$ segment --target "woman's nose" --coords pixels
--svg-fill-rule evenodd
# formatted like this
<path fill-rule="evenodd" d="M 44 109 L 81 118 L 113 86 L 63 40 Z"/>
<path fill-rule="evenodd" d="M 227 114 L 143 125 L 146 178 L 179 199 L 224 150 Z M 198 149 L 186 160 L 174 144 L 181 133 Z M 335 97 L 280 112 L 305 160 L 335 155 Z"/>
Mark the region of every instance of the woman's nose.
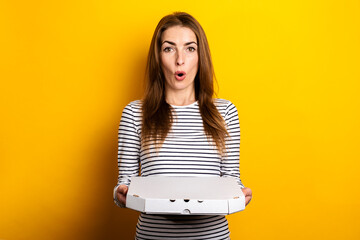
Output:
<path fill-rule="evenodd" d="M 183 65 L 184 63 L 184 57 L 182 53 L 179 53 L 177 54 L 176 65 Z"/>

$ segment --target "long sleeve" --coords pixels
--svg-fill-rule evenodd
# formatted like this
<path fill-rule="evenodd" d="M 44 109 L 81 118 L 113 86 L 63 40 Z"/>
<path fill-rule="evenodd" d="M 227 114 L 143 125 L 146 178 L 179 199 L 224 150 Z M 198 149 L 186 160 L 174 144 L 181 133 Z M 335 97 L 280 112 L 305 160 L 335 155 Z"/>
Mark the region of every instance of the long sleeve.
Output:
<path fill-rule="evenodd" d="M 114 189 L 113 194 L 114 201 L 119 207 L 124 207 L 118 200 L 116 196 L 116 190 L 118 186 L 123 184 L 128 186 L 130 183 L 130 178 L 133 176 L 137 176 L 139 173 L 140 139 L 139 132 L 137 127 L 135 124 L 135 117 L 134 112 L 132 108 L 132 103 L 130 103 L 123 109 L 121 120 L 119 125 L 118 134 L 118 180 L 117 184 Z"/>
<path fill-rule="evenodd" d="M 227 130 L 230 136 L 226 140 L 226 147 L 227 151 L 221 162 L 221 176 L 226 177 L 233 177 L 237 179 L 237 181 L 241 188 L 245 188 L 240 179 L 240 173 L 239 168 L 240 164 L 239 159 L 240 161 L 240 128 L 238 114 L 236 106 L 232 103 L 230 101 L 226 108 L 225 113 L 225 121 L 227 126 Z"/>

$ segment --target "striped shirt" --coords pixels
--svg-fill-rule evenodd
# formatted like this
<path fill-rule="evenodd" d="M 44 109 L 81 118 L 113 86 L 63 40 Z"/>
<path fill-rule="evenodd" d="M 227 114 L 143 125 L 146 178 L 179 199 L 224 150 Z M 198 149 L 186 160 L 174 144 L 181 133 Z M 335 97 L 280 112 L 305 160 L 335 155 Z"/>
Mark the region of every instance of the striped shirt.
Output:
<path fill-rule="evenodd" d="M 214 99 L 215 105 L 225 121 L 229 135 L 226 141 L 226 154 L 222 156 L 218 153 L 213 140 L 207 138 L 204 131 L 202 119 L 197 102 L 184 106 L 176 106 L 172 105 L 174 120 L 170 130 L 164 142 L 157 151 L 152 144 L 140 144 L 141 128 L 141 100 L 130 102 L 123 110 L 118 133 L 118 165 L 119 169 L 118 182 L 114 189 L 114 200 L 117 205 L 123 208 L 116 198 L 116 188 L 122 184 L 129 186 L 130 182 L 130 177 L 139 175 L 144 176 L 194 176 L 198 177 L 211 176 L 232 177 L 236 178 L 240 188 L 244 187 L 240 179 L 239 164 L 240 130 L 238 115 L 235 105 L 225 99 Z M 154 215 L 141 213 L 136 228 L 136 239 L 178 239 L 191 239 L 195 240 L 206 239 L 229 239 L 230 234 L 225 216 L 216 215 L 212 216 L 204 215 Z"/>

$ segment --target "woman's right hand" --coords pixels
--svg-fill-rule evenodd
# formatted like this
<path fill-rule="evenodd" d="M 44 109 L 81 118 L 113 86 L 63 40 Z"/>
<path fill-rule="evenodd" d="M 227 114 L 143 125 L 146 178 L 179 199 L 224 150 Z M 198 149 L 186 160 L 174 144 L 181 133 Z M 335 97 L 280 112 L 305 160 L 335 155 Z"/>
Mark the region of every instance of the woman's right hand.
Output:
<path fill-rule="evenodd" d="M 119 185 L 117 189 L 116 195 L 118 200 L 119 200 L 119 202 L 125 206 L 126 204 L 126 195 L 128 191 L 128 187 L 125 185 Z"/>

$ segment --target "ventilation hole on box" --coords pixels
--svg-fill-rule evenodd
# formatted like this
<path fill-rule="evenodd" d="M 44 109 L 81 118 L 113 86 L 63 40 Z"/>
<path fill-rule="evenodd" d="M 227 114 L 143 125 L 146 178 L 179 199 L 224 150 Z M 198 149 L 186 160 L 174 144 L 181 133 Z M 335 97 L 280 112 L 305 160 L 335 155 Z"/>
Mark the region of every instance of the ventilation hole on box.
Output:
<path fill-rule="evenodd" d="M 184 209 L 182 213 L 185 214 L 190 214 L 191 213 L 189 209 Z"/>
<path fill-rule="evenodd" d="M 191 200 L 189 199 L 184 199 L 185 202 L 189 202 Z"/>
<path fill-rule="evenodd" d="M 175 199 L 170 199 L 171 202 L 175 202 Z"/>
<path fill-rule="evenodd" d="M 198 200 L 199 203 L 202 203 L 204 201 L 202 200 Z"/>

